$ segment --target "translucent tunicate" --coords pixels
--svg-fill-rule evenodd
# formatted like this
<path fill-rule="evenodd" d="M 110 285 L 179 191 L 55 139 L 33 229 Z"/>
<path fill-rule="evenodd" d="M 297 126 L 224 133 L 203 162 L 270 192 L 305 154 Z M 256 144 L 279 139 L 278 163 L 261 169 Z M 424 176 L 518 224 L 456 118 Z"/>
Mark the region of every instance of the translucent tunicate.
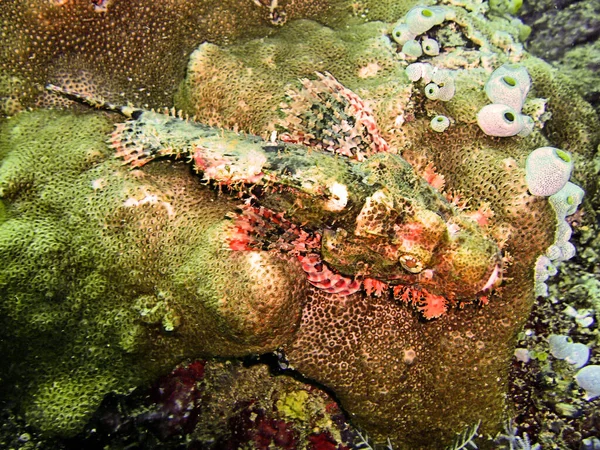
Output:
<path fill-rule="evenodd" d="M 452 99 L 455 93 L 454 75 L 452 71 L 447 69 L 434 69 L 432 75 L 432 80 L 439 88 L 436 99 L 443 101 L 448 101 Z"/>
<path fill-rule="evenodd" d="M 552 245 L 546 249 L 545 255 L 551 260 L 556 260 L 561 257 L 562 253 L 562 252 L 559 246 L 556 245 Z"/>
<path fill-rule="evenodd" d="M 573 160 L 570 153 L 553 147 L 540 147 L 529 154 L 526 161 L 526 182 L 529 192 L 534 195 L 541 196 L 550 196 L 557 193 L 564 187 L 570 178 L 573 167 Z"/>
<path fill-rule="evenodd" d="M 482 108 L 477 115 L 477 121 L 479 126 L 486 134 L 491 136 L 506 137 L 517 135 L 523 129 L 524 125 L 522 115 L 518 113 L 515 109 L 507 105 L 501 104 L 491 104 Z"/>
<path fill-rule="evenodd" d="M 575 379 L 577 383 L 580 387 L 586 391 L 585 400 L 591 400 L 596 397 L 600 396 L 600 365 L 590 365 L 583 368 L 575 375 Z"/>
<path fill-rule="evenodd" d="M 421 56 L 422 56 L 423 52 L 421 46 L 415 39 L 407 41 L 402 48 L 402 52 L 409 56 L 411 56 L 417 58 Z"/>
<path fill-rule="evenodd" d="M 424 63 L 414 63 L 409 65 L 405 68 L 405 72 L 410 80 L 414 82 L 418 81 L 422 76 Z"/>
<path fill-rule="evenodd" d="M 485 86 L 485 92 L 492 103 L 496 103 L 508 105 L 520 112 L 531 85 L 531 81 L 528 73 L 524 66 L 513 64 L 506 64 L 501 66 L 492 73 Z"/>
<path fill-rule="evenodd" d="M 437 99 L 441 101 L 447 101 L 451 100 L 454 96 L 455 92 L 455 86 L 453 81 L 451 82 L 446 83 L 442 86 L 440 86 Z"/>
<path fill-rule="evenodd" d="M 423 39 L 422 46 L 423 51 L 426 55 L 433 56 L 439 55 L 439 45 L 437 41 L 433 39 L 429 38 Z"/>
<path fill-rule="evenodd" d="M 441 24 L 445 18 L 445 13 L 438 9 L 418 6 L 413 8 L 406 14 L 405 21 L 410 31 L 418 36 L 431 29 L 433 26 Z"/>
<path fill-rule="evenodd" d="M 408 40 L 414 40 L 417 35 L 409 31 L 408 26 L 404 23 L 398 22 L 394 27 L 392 31 L 392 37 L 396 43 L 400 45 L 404 45 Z"/>
<path fill-rule="evenodd" d="M 576 252 L 576 247 L 570 242 L 566 242 L 560 245 L 561 253 L 561 257 L 560 255 L 559 261 L 565 261 L 570 259 L 575 256 Z"/>
<path fill-rule="evenodd" d="M 526 137 L 533 132 L 534 126 L 534 122 L 532 118 L 526 115 L 521 115 L 521 116 L 523 120 L 523 128 L 518 134 L 519 137 Z"/>
<path fill-rule="evenodd" d="M 443 132 L 449 127 L 450 123 L 449 119 L 446 117 L 442 115 L 436 115 L 431 121 L 430 125 L 432 129 L 433 130 L 437 132 Z"/>
<path fill-rule="evenodd" d="M 434 68 L 431 64 L 427 63 L 423 63 L 422 70 L 422 79 L 423 83 L 427 84 L 431 82 L 434 74 Z"/>
<path fill-rule="evenodd" d="M 454 82 L 453 74 L 451 70 L 441 68 L 437 68 L 433 71 L 432 78 L 433 82 L 439 85 L 443 85 L 450 82 Z"/>
<path fill-rule="evenodd" d="M 572 233 L 572 228 L 566 220 L 562 219 L 557 223 L 557 227 L 555 233 L 555 241 L 558 243 L 563 243 L 569 241 L 571 237 Z"/>
<path fill-rule="evenodd" d="M 568 216 L 574 214 L 581 203 L 586 192 L 582 188 L 571 182 L 567 182 L 564 187 L 555 194 L 549 197 L 549 202 L 553 207 L 558 217 L 563 219 Z"/>
<path fill-rule="evenodd" d="M 536 261 L 535 269 L 534 273 L 535 287 L 535 295 L 537 296 L 548 297 L 548 287 L 545 282 L 549 277 L 555 275 L 557 272 L 557 270 L 550 259 L 545 255 L 540 255 Z"/>
<path fill-rule="evenodd" d="M 542 255 L 536 260 L 535 273 L 535 280 L 540 282 L 544 282 L 551 276 L 555 275 L 557 272 L 557 270 L 550 259 L 546 256 Z"/>
<path fill-rule="evenodd" d="M 440 88 L 434 83 L 429 83 L 425 88 L 425 96 L 431 100 L 437 100 L 438 98 Z"/>

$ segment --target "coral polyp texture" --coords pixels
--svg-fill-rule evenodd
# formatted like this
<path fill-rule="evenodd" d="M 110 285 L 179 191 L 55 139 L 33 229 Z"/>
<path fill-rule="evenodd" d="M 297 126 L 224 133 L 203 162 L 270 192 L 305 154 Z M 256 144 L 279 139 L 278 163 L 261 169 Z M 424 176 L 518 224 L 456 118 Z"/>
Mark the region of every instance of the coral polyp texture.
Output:
<path fill-rule="evenodd" d="M 3 352 L 21 354 L 22 369 L 29 373 L 24 391 L 30 423 L 57 434 L 76 433 L 106 391 L 122 391 L 166 369 L 193 348 L 225 356 L 268 351 L 283 344 L 297 328 L 307 287 L 299 264 L 265 252 L 232 252 L 223 247 L 226 214 L 237 205 L 201 186 L 185 167 L 157 164 L 137 175 L 110 157 L 104 142 L 112 127 L 106 118 L 92 115 L 77 116 L 41 113 L 21 115 L 17 122 L 38 136 L 40 146 L 8 132 L 13 123 L 3 130 L 2 149 L 14 148 L 3 160 L 0 188 L 7 213 L 2 222 L 2 306 Z M 35 335 L 44 336 L 37 351 L 29 354 L 24 347 Z M 21 321 L 30 325 L 18 330 L 9 324 Z M 44 167 L 34 180 L 28 176 Z M 206 342 L 197 348 L 194 342 Z"/>
<path fill-rule="evenodd" d="M 408 57 L 395 34 L 429 8 L 413 2 L 248 2 L 233 11 L 206 12 L 213 4 L 199 1 L 206 11 L 202 24 L 238 23 L 226 32 L 229 44 L 210 34 L 191 54 L 187 67 L 169 59 L 175 40 L 148 42 L 159 62 L 155 72 L 132 71 L 133 83 L 151 87 L 147 102 L 126 88 L 122 71 L 112 77 L 118 55 L 99 50 L 105 59 L 84 78 L 59 77 L 63 66 L 41 75 L 59 87 L 41 95 L 44 104 L 66 105 L 64 93 L 110 111 L 25 111 L 2 123 L 0 141 L 0 349 L 10 363 L 2 366 L 1 381 L 12 384 L 28 423 L 48 435 L 71 436 L 79 431 L 107 392 L 124 393 L 167 372 L 187 357 L 234 357 L 278 351 L 297 372 L 332 391 L 353 422 L 382 444 L 389 438 L 396 449 L 444 449 L 457 433 L 481 421 L 481 433 L 495 434 L 507 409 L 507 376 L 516 337 L 534 304 L 539 259 L 557 244 L 562 264 L 571 254 L 565 225 L 584 192 L 571 182 L 551 199 L 528 191 L 526 159 L 536 148 L 558 147 L 574 161 L 572 181 L 594 195 L 593 160 L 599 142 L 597 117 L 553 68 L 523 50 L 520 21 L 486 17 L 484 8 L 443 5 L 443 17 L 408 31 L 410 40 L 436 40 L 438 51 Z M 520 90 L 516 106 L 532 121 L 529 135 L 493 137 L 478 126 L 478 113 L 491 102 L 484 87 L 496 69 L 508 63 L 531 78 L 531 88 Z M 130 9 L 116 0 L 84 14 L 115 19 L 114 11 Z M 184 113 L 148 111 L 146 104 L 162 104 L 182 80 L 169 104 Z M 347 11 L 323 23 L 297 18 L 332 10 Z M 253 28 L 254 14 L 241 19 L 238 13 L 257 7 L 263 21 Z M 142 16 L 126 21 L 135 35 L 145 29 Z M 431 128 L 434 117 L 445 117 L 451 125 L 441 132 Z M 430 84 L 449 92 L 442 98 L 428 95 L 423 89 Z M 19 47 L 19 29 L 11 29 L 11 48 Z M 163 78 L 164 60 L 179 76 Z M 69 27 L 57 8 L 55 27 Z M 89 21 L 81 19 L 80 27 L 90 33 Z M 136 106 L 114 107 L 102 99 L 118 103 Z M 173 3 L 182 9 L 192 2 Z M 22 80 L 36 76 L 22 72 Z"/>
<path fill-rule="evenodd" d="M 333 21 L 344 5 L 338 1 L 280 1 L 276 12 L 269 8 L 270 2 L 226 0 L 173 0 L 156 2 L 152 0 L 17 0 L 0 4 L 0 20 L 3 32 L 3 44 L 0 56 L 0 114 L 11 115 L 32 105 L 51 105 L 55 99 L 48 98 L 39 88 L 50 80 L 71 85 L 94 94 L 118 97 L 120 93 L 126 94 L 128 99 L 142 105 L 162 106 L 171 103 L 171 95 L 178 82 L 182 80 L 187 59 L 192 50 L 203 41 L 222 42 L 231 39 L 263 36 L 272 33 L 275 28 L 272 24 L 275 15 L 284 16 L 287 20 L 319 17 L 327 22 L 327 16 Z"/>

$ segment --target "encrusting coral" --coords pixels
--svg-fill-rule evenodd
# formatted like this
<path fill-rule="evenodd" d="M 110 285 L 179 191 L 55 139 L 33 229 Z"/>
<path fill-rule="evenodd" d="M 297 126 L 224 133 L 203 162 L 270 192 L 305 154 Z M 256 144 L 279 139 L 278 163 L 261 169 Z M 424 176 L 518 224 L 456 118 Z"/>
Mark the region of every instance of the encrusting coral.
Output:
<path fill-rule="evenodd" d="M 8 213 L 2 224 L 1 244 L 3 265 L 1 270 L 3 351 L 17 354 L 26 376 L 26 409 L 32 424 L 61 435 L 75 432 L 108 390 L 122 391 L 167 369 L 175 359 L 195 354 L 187 352 L 203 341 L 204 352 L 226 356 L 267 351 L 282 345 L 297 328 L 306 288 L 300 266 L 268 253 L 230 252 L 222 246 L 220 237 L 225 215 L 237 205 L 206 189 L 183 167 L 165 169 L 160 163 L 136 176 L 111 157 L 103 142 L 112 124 L 100 116 L 37 113 L 22 115 L 16 122 L 30 131 L 22 136 L 3 130 L 2 147 L 14 149 L 3 160 L 0 191 Z M 29 132 L 36 133 L 40 147 L 28 139 Z M 35 353 L 25 350 L 37 341 Z M 13 327 L 16 322 L 27 323 L 28 327 Z M 32 179 L 27 176 L 42 170 Z"/>
<path fill-rule="evenodd" d="M 480 10 L 449 6 L 451 17 L 423 34 L 439 43 L 439 54 L 419 57 L 437 68 L 451 71 L 455 93 L 448 101 L 431 100 L 408 79 L 399 46 L 390 38 L 394 25 L 416 2 L 374 2 L 366 17 L 386 20 L 385 24 L 349 16 L 343 26 L 331 28 L 309 20 L 289 20 L 273 36 L 227 46 L 204 43 L 192 54 L 186 77 L 175 97 L 177 106 L 207 125 L 259 135 L 265 139 L 225 131 L 213 133 L 210 146 L 204 140 L 207 129 L 169 115 L 128 108 L 129 121 L 118 125 L 111 141 L 120 156 L 139 166 L 158 155 L 173 156 L 130 171 L 105 143 L 118 116 L 89 111 L 80 114 L 52 111 L 25 112 L 3 123 L 0 141 L 0 276 L 2 351 L 14 364 L 1 378 L 19 381 L 23 408 L 30 423 L 49 434 L 74 435 L 108 391 L 124 392 L 170 369 L 185 357 L 246 355 L 282 349 L 296 371 L 332 389 L 352 420 L 377 440 L 391 439 L 396 448 L 442 448 L 459 431 L 481 419 L 484 433 L 496 430 L 506 409 L 507 373 L 516 335 L 526 319 L 535 296 L 534 269 L 537 258 L 553 243 L 557 218 L 547 199 L 530 194 L 525 179 L 525 160 L 535 148 L 553 145 L 573 154 L 576 176 L 589 192 L 596 189 L 588 170 L 598 142 L 598 122 L 587 104 L 572 95 L 568 84 L 542 61 L 526 55 L 518 41 L 519 26 L 487 20 Z M 535 121 L 530 136 L 498 138 L 485 135 L 477 124 L 477 112 L 489 103 L 483 87 L 493 70 L 508 61 L 525 66 L 533 83 L 522 110 Z M 432 117 L 445 115 L 453 124 L 441 133 L 431 129 Z M 322 282 L 346 277 L 355 289 L 333 290 Z M 191 172 L 186 161 L 174 161 L 176 155 L 191 156 L 202 177 Z M 401 184 L 415 175 L 412 195 Z M 249 145 L 254 153 L 234 153 L 239 145 Z"/>
<path fill-rule="evenodd" d="M 184 76 L 184 68 L 189 55 L 198 44 L 205 40 L 219 43 L 238 38 L 260 37 L 271 33 L 277 28 L 271 26 L 274 13 L 288 20 L 299 18 L 315 18 L 335 22 L 335 18 L 346 6 L 342 1 L 281 1 L 276 11 L 269 10 L 269 1 L 261 2 L 230 0 L 171 0 L 163 1 L 133 0 L 16 0 L 0 3 L 3 45 L 0 51 L 0 114 L 10 115 L 34 105 L 48 106 L 61 99 L 47 97 L 41 88 L 50 78 L 75 88 L 116 100 L 125 98 L 140 105 L 162 106 L 171 103 L 173 91 Z"/>

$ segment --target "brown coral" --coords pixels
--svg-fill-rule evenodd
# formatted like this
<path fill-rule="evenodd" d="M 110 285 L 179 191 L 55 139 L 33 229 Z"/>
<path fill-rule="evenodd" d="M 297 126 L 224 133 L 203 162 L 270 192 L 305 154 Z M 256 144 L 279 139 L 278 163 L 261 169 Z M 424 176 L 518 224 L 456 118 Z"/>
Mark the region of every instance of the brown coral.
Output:
<path fill-rule="evenodd" d="M 275 30 L 270 21 L 268 8 L 259 6 L 252 1 L 182 0 L 153 1 L 143 0 L 17 0 L 0 3 L 0 20 L 3 32 L 3 44 L 0 55 L 0 96 L 3 100 L 2 114 L 12 114 L 37 102 L 45 106 L 51 101 L 40 88 L 48 82 L 78 84 L 94 94 L 111 95 L 113 100 L 125 98 L 138 104 L 159 107 L 172 104 L 172 93 L 184 76 L 185 65 L 192 50 L 203 41 L 223 42 L 229 39 L 267 35 Z M 285 11 L 287 19 L 323 16 L 334 18 L 341 6 L 331 2 L 311 0 L 303 1 L 279 1 L 280 10 Z"/>
<path fill-rule="evenodd" d="M 529 194 L 524 183 L 524 159 L 530 151 L 556 136 L 563 147 L 573 148 L 584 159 L 592 154 L 598 141 L 597 122 L 590 107 L 575 99 L 580 116 L 576 118 L 562 107 L 570 102 L 548 103 L 549 110 L 558 114 L 542 133 L 538 130 L 526 139 L 497 139 L 486 136 L 474 123 L 475 113 L 488 102 L 481 87 L 490 73 L 473 62 L 479 56 L 460 52 L 440 55 L 439 62 L 457 69 L 457 95 L 448 103 L 428 102 L 415 86 L 406 86 L 393 47 L 387 45 L 378 24 L 370 23 L 352 28 L 361 35 L 360 44 L 347 42 L 344 30 L 335 33 L 312 22 L 296 22 L 262 43 L 270 52 L 271 67 L 250 51 L 253 42 L 227 48 L 212 46 L 201 47 L 192 59 L 185 93 L 188 103 L 181 103 L 216 124 L 267 133 L 278 123 L 276 109 L 297 78 L 324 65 L 337 78 L 369 103 L 388 143 L 424 174 L 432 164 L 443 178 L 448 196 L 456 198 L 477 226 L 484 226 L 502 245 L 507 259 L 512 261 L 503 274 L 506 280 L 500 292 L 481 299 L 485 307 L 465 306 L 465 311 L 451 311 L 430 324 L 421 324 L 415 316 L 389 298 L 356 294 L 344 299 L 315 290 L 306 308 L 296 342 L 287 347 L 293 367 L 333 389 L 357 422 L 371 428 L 381 438 L 389 435 L 408 448 L 435 448 L 430 436 L 421 436 L 414 430 L 436 430 L 437 440 L 450 439 L 449 429 L 457 430 L 482 418 L 485 429 L 497 423 L 502 413 L 508 363 L 515 334 L 525 320 L 534 298 L 533 267 L 535 260 L 553 240 L 555 218 L 546 200 Z M 526 57 L 522 63 L 530 70 L 534 87 L 531 96 L 564 98 L 570 88 L 542 61 Z M 487 27 L 482 16 L 474 20 L 463 10 L 457 10 L 456 22 L 464 25 L 467 38 L 488 49 L 496 46 L 485 38 L 494 34 L 491 28 L 480 34 L 477 27 Z M 398 292 L 396 297 L 413 301 L 433 316 L 447 307 L 426 293 Z M 446 114 L 455 120 L 445 133 L 435 133 L 428 127 L 431 115 Z M 211 96 L 226 79 L 229 87 L 226 97 Z M 412 365 L 407 366 L 402 357 L 408 350 L 417 353 Z M 512 58 L 525 58 L 518 45 L 511 46 Z M 292 129 L 305 119 L 296 121 L 288 115 L 285 126 Z M 292 106 L 284 107 L 289 113 L 297 102 L 298 92 L 292 95 Z M 456 260 L 469 261 L 470 255 L 465 253 Z M 587 163 L 583 160 L 580 169 L 585 175 Z M 286 47 L 290 42 L 299 42 L 295 48 Z M 368 52 L 374 60 L 362 59 Z M 224 76 L 215 76 L 222 68 Z M 242 102 L 244 109 L 234 108 Z M 496 55 L 498 65 L 503 57 Z"/>

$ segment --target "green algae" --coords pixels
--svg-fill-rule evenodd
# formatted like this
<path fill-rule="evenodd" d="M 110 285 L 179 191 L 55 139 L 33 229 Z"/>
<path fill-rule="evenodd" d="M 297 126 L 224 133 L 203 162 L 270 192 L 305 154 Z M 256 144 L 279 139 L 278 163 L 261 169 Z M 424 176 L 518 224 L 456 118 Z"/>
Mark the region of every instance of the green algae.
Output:
<path fill-rule="evenodd" d="M 309 417 L 306 403 L 309 398 L 308 392 L 304 390 L 298 390 L 287 394 L 277 402 L 277 409 L 281 412 L 289 419 L 303 421 L 307 421 Z"/>

